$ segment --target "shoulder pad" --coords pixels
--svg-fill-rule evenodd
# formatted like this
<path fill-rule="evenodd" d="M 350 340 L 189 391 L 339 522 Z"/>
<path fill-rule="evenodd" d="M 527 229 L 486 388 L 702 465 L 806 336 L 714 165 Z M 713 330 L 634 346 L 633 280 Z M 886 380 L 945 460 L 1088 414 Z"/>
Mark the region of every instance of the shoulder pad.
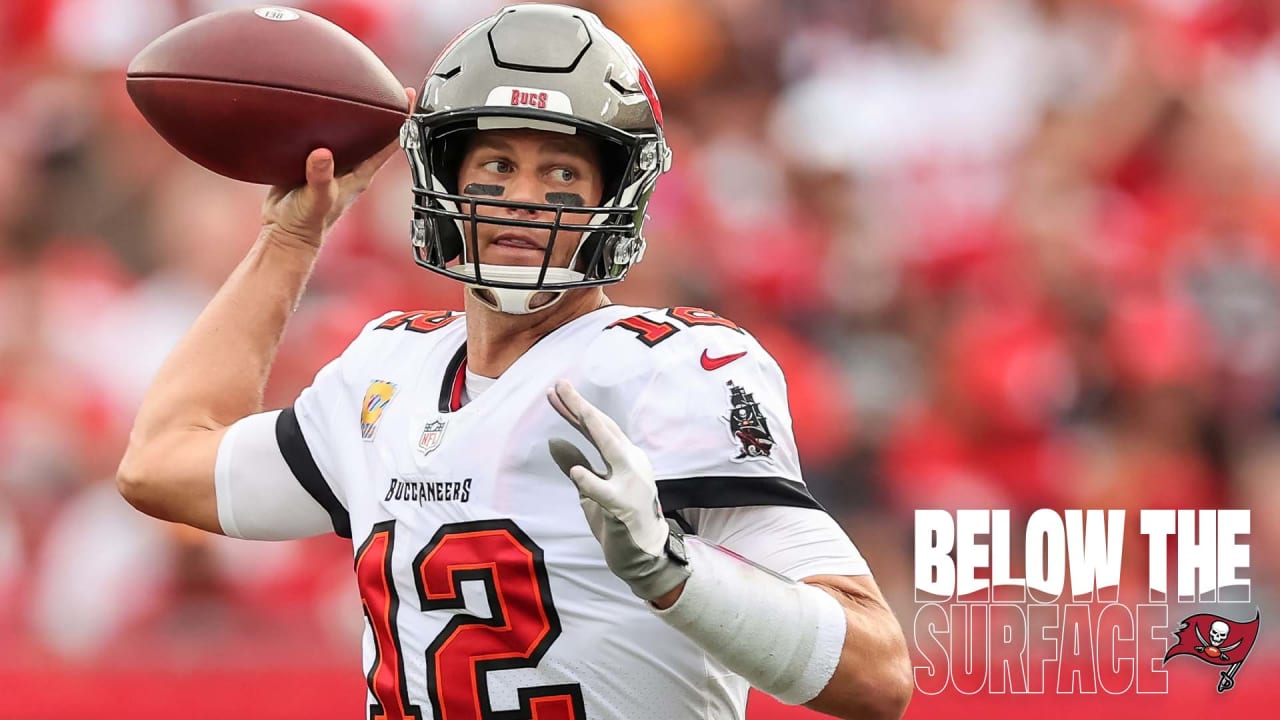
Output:
<path fill-rule="evenodd" d="M 416 333 L 427 333 L 438 330 L 463 317 L 465 313 L 449 310 L 416 310 L 412 311 L 395 311 L 382 316 L 366 326 L 366 330 L 403 330 Z"/>
<path fill-rule="evenodd" d="M 415 310 L 389 312 L 368 322 L 348 348 L 346 353 L 366 360 L 399 352 L 410 347 L 424 349 L 433 346 L 436 340 L 452 333 L 435 333 L 465 317 L 464 313 L 452 311 Z"/>
<path fill-rule="evenodd" d="M 700 336 L 708 332 L 731 331 L 739 335 L 749 337 L 746 331 L 733 322 L 711 311 L 700 308 L 684 306 L 649 310 L 617 320 L 605 328 L 607 332 L 628 332 L 638 341 L 651 348 L 678 338 L 684 339 Z"/>
<path fill-rule="evenodd" d="M 681 377 L 683 382 L 698 384 L 723 384 L 721 369 L 739 373 L 746 364 L 760 365 L 765 373 L 779 372 L 775 361 L 753 336 L 733 322 L 709 310 L 689 306 L 659 309 L 643 309 L 614 321 L 604 327 L 599 340 L 588 350 L 588 366 L 595 369 L 593 374 L 607 385 L 607 378 L 619 381 L 643 375 L 662 373 L 669 378 Z"/>

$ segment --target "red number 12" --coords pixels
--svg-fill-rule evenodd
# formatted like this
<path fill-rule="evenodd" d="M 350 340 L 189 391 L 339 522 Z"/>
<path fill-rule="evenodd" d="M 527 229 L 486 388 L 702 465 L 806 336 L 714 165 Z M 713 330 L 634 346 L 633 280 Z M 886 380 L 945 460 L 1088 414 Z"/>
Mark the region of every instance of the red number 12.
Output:
<path fill-rule="evenodd" d="M 465 608 L 460 584 L 468 579 L 483 582 L 492 616 L 484 619 L 467 613 L 456 614 L 426 649 L 427 688 L 435 720 L 586 720 L 580 685 L 570 684 L 519 689 L 519 710 L 495 711 L 490 706 L 486 673 L 495 670 L 535 667 L 561 632 L 541 549 L 510 519 L 444 524 L 414 560 L 415 583 L 422 611 Z M 409 701 L 397 624 L 399 600 L 392 577 L 391 562 L 396 522 L 386 521 L 376 525 L 357 553 L 355 565 L 364 611 L 375 638 L 376 656 L 366 678 L 375 702 L 369 706 L 369 720 L 423 720 L 421 709 Z"/>

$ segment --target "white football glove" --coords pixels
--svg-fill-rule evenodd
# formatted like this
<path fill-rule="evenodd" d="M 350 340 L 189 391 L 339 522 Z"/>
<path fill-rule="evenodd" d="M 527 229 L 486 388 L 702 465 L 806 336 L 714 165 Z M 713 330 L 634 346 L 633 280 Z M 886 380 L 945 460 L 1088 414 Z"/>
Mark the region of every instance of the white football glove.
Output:
<path fill-rule="evenodd" d="M 552 458 L 578 489 L 581 506 L 594 536 L 602 546 L 607 564 L 613 573 L 626 582 L 638 597 L 651 602 L 673 590 L 690 576 L 681 533 L 674 531 L 662 513 L 651 465 L 643 451 L 629 440 L 613 419 L 584 399 L 569 382 L 562 380 L 546 392 L 550 404 L 595 447 L 607 466 L 604 478 L 593 471 L 581 450 L 566 439 L 554 438 L 547 441 Z"/>

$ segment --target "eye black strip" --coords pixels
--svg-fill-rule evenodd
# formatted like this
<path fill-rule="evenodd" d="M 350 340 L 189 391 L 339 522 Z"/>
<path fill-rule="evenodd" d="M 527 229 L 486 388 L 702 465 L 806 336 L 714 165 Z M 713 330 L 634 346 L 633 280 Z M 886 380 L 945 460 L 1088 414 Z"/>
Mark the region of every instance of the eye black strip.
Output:
<path fill-rule="evenodd" d="M 576 193 L 564 192 L 550 192 L 545 195 L 546 201 L 550 204 L 561 205 L 575 207 L 583 207 L 586 205 L 585 200 L 582 196 Z"/>
<path fill-rule="evenodd" d="M 478 195 L 500 197 L 505 194 L 505 187 L 501 185 L 472 183 L 463 188 L 463 194 L 468 195 Z"/>

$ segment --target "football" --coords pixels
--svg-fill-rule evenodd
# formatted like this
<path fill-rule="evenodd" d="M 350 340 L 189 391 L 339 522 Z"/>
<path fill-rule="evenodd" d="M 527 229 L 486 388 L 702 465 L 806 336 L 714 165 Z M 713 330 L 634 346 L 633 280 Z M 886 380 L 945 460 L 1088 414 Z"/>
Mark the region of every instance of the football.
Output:
<path fill-rule="evenodd" d="M 230 9 L 199 16 L 161 35 L 138 54 L 128 66 L 126 83 L 129 96 L 145 119 L 173 147 L 193 161 L 221 175 L 252 183 L 291 186 L 305 183 L 305 157 L 318 146 L 332 149 L 337 174 L 346 172 L 394 140 L 406 116 L 408 100 L 403 86 L 373 51 L 336 24 L 305 11 L 281 7 Z"/>

